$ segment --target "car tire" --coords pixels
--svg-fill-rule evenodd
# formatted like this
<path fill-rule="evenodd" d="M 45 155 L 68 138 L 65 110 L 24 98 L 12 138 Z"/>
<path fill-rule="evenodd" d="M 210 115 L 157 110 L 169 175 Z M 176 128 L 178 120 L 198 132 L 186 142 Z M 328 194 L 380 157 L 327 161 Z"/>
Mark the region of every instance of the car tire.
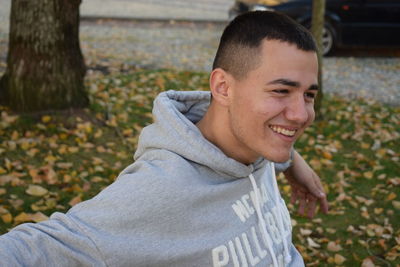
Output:
<path fill-rule="evenodd" d="M 334 29 L 329 23 L 330 22 L 325 22 L 325 24 L 323 30 L 323 35 L 322 37 L 323 49 L 322 53 L 324 56 L 328 56 L 332 54 L 336 46 L 336 33 Z M 306 28 L 311 30 L 311 22 L 308 22 L 305 26 Z"/>
<path fill-rule="evenodd" d="M 323 30 L 322 43 L 323 49 L 322 54 L 325 56 L 332 54 L 333 51 L 335 47 L 335 40 L 336 34 L 333 28 L 329 23 L 325 23 Z"/>

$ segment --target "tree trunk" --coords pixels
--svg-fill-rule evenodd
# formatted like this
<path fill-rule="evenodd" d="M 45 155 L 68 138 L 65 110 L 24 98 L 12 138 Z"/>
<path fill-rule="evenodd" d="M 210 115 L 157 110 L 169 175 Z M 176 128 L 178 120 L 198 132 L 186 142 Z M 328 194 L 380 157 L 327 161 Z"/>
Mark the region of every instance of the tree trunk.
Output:
<path fill-rule="evenodd" d="M 38 111 L 76 107 L 83 107 L 89 105 L 88 97 L 84 89 L 84 77 L 86 69 L 79 42 L 79 6 L 82 0 L 12 0 L 10 23 L 10 31 L 9 46 L 6 71 L 0 81 L 0 102 L 16 111 Z"/>
<path fill-rule="evenodd" d="M 323 58 L 322 54 L 323 50 L 322 39 L 324 22 L 325 8 L 325 0 L 313 0 L 312 9 L 312 20 L 311 31 L 313 35 L 316 40 L 318 47 L 318 57 L 319 67 L 318 80 L 320 89 L 315 103 L 315 107 L 317 118 L 318 119 L 322 118 L 321 110 L 321 106 L 323 97 L 323 85 L 322 72 Z"/>

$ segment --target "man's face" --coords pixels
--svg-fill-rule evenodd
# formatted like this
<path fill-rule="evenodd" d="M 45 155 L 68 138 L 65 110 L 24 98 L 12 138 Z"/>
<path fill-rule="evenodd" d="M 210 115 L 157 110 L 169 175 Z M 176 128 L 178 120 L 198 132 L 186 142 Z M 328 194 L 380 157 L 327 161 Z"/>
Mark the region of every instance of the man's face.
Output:
<path fill-rule="evenodd" d="M 233 143 L 241 161 L 248 164 L 254 162 L 258 157 L 262 156 L 274 162 L 283 162 L 289 159 L 290 151 L 295 141 L 313 121 L 315 117 L 314 106 L 314 99 L 317 93 L 318 85 L 318 65 L 316 52 L 307 52 L 300 50 L 294 45 L 274 40 L 264 40 L 261 45 L 261 63 L 256 69 L 249 71 L 243 79 L 239 80 L 233 79 L 230 90 L 228 107 L 230 132 L 233 138 Z"/>

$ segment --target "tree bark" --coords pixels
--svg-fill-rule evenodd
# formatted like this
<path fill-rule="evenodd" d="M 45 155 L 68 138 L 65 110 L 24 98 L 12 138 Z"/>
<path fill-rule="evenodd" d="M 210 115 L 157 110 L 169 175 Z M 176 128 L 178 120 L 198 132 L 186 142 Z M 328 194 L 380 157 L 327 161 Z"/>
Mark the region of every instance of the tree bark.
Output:
<path fill-rule="evenodd" d="M 323 55 L 322 57 L 323 48 L 322 39 L 324 22 L 325 10 L 325 0 L 313 0 L 312 9 L 312 18 L 311 31 L 313 35 L 316 40 L 318 47 L 318 59 L 319 65 L 318 72 L 319 70 L 318 76 L 318 80 L 320 89 L 317 96 L 315 104 L 315 108 L 317 119 L 321 119 L 322 117 L 321 111 L 321 107 L 323 96 L 323 81 L 322 77 Z"/>
<path fill-rule="evenodd" d="M 84 88 L 84 77 L 86 69 L 79 42 L 79 6 L 82 0 L 12 0 L 10 23 L 10 31 L 9 46 L 6 71 L 0 81 L 0 102 L 16 111 L 38 111 L 88 106 L 89 101 Z"/>

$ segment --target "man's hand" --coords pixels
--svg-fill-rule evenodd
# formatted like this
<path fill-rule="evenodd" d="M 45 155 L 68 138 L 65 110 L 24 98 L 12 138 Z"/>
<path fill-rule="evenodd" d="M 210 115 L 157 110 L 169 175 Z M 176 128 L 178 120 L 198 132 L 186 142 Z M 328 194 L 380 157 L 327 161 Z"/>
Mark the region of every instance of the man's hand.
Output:
<path fill-rule="evenodd" d="M 291 199 L 291 203 L 294 204 L 298 201 L 299 202 L 299 206 L 298 210 L 299 214 L 305 216 L 307 212 L 308 218 L 312 218 L 315 214 L 318 203 L 320 207 L 320 211 L 324 213 L 328 213 L 328 204 L 326 196 L 322 185 L 319 177 L 304 160 L 295 150 L 294 152 L 293 162 L 292 166 L 287 169 L 284 174 L 288 181 L 291 186 L 292 192 Z"/>

